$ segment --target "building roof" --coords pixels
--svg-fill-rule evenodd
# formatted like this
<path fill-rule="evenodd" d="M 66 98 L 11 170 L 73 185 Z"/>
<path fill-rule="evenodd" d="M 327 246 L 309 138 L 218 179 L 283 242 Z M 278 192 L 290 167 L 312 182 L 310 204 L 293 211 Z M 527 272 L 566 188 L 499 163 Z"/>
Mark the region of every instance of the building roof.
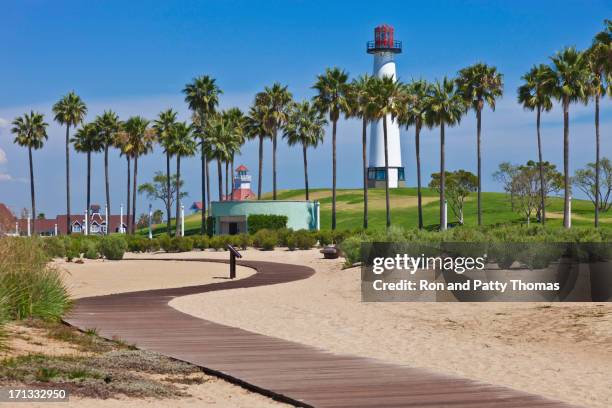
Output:
<path fill-rule="evenodd" d="M 237 168 L 236 169 L 237 173 L 239 171 L 248 171 L 248 168 L 246 166 L 242 165 L 241 165 Z"/>
<path fill-rule="evenodd" d="M 227 201 L 235 201 L 254 200 L 256 197 L 255 193 L 252 190 L 248 189 L 244 189 L 240 188 L 242 189 L 235 189 L 232 193 L 231 195 L 223 197 Z"/>
<path fill-rule="evenodd" d="M 16 218 L 14 215 L 6 205 L 0 202 L 0 235 L 14 232 Z"/>
<path fill-rule="evenodd" d="M 190 209 L 195 210 L 200 210 L 200 212 L 203 208 L 202 202 L 200 201 L 195 201 L 197 202 L 193 202 L 193 203 L 190 208 Z"/>

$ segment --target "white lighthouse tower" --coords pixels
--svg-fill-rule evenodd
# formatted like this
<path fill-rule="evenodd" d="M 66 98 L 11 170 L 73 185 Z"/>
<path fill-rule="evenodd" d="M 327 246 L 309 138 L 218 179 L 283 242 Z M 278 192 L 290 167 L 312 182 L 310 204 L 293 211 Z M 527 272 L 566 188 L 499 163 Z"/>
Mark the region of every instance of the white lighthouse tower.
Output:
<path fill-rule="evenodd" d="M 373 74 L 380 78 L 385 76 L 397 79 L 394 55 L 402 52 L 402 43 L 394 40 L 394 27 L 385 24 L 375 27 L 375 40 L 367 42 L 367 53 L 374 55 L 374 65 Z M 370 142 L 370 151 L 368 173 L 368 187 L 384 187 L 386 174 L 385 168 L 384 137 L 383 120 L 371 123 Z M 404 168 L 401 160 L 400 131 L 398 123 L 389 116 L 387 118 L 387 135 L 389 183 L 389 188 L 396 188 L 404 185 Z"/>

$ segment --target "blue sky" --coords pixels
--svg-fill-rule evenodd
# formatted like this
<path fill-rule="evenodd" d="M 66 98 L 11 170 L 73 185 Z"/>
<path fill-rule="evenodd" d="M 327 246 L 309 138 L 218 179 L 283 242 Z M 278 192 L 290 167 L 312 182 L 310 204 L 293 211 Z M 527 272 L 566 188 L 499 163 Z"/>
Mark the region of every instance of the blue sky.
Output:
<path fill-rule="evenodd" d="M 612 18 L 612 4 L 608 1 L 446 1 L 377 3 L 373 2 L 265 1 L 129 1 L 24 1 L 4 3 L 0 23 L 0 90 L 0 200 L 16 211 L 29 205 L 27 151 L 13 145 L 8 123 L 16 116 L 32 109 L 45 113 L 50 126 L 48 144 L 34 155 L 39 210 L 51 215 L 64 212 L 63 130 L 52 121 L 51 106 L 60 96 L 73 89 L 89 104 L 89 121 L 105 109 L 115 109 L 123 119 L 138 113 L 152 120 L 159 111 L 173 106 L 185 120 L 189 116 L 180 91 L 195 75 L 212 74 L 224 91 L 220 105 L 248 108 L 254 93 L 277 80 L 288 86 L 298 100 L 311 97 L 314 77 L 328 66 L 340 66 L 354 76 L 372 70 L 372 57 L 365 53 L 365 42 L 373 38 L 373 27 L 384 22 L 395 26 L 397 39 L 403 40 L 404 51 L 397 59 L 398 75 L 403 81 L 421 77 L 432 80 L 446 75 L 453 76 L 459 68 L 480 61 L 497 66 L 505 76 L 505 94 L 494 113 L 486 110 L 483 120 L 484 189 L 500 190 L 490 175 L 504 159 L 517 163 L 536 158 L 534 115 L 521 109 L 515 102 L 521 75 L 536 63 L 547 62 L 548 56 L 565 46 L 588 47 L 594 34 L 603 28 L 603 18 Z M 593 106 L 576 105 L 571 107 L 571 168 L 578 168 L 594 158 Z M 359 123 L 343 120 L 338 126 L 340 152 L 338 182 L 341 187 L 360 186 Z M 447 168 L 476 171 L 475 120 L 470 114 L 447 135 Z M 543 118 L 544 155 L 546 159 L 562 166 L 562 115 L 557 107 Z M 301 188 L 303 181 L 300 150 L 281 146 L 279 153 L 280 188 Z M 322 187 L 331 185 L 331 149 L 329 140 L 311 154 L 311 186 Z M 72 154 L 73 209 L 85 208 L 85 157 Z M 426 176 L 438 168 L 439 133 L 435 130 L 423 133 L 423 169 Z M 114 206 L 125 201 L 124 184 L 125 162 L 112 153 L 111 186 Z M 413 128 L 402 132 L 402 153 L 409 185 L 415 185 Z M 602 155 L 612 156 L 612 103 L 608 100 L 602 104 Z M 189 203 L 199 197 L 199 163 L 196 158 L 183 161 Z M 148 181 L 163 165 L 159 151 L 141 160 L 139 180 Z M 104 202 L 102 155 L 94 156 L 93 201 Z M 248 143 L 238 161 L 255 170 L 257 162 L 256 144 Z M 264 190 L 271 190 L 271 145 L 266 145 Z M 138 210 L 142 212 L 147 204 L 142 196 Z"/>

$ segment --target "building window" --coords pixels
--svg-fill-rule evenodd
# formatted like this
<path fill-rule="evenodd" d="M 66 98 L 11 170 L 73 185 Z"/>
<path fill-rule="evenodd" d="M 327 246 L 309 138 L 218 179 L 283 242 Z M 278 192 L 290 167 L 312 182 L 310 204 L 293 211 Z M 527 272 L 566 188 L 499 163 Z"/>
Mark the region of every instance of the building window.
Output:
<path fill-rule="evenodd" d="M 71 228 L 73 233 L 80 233 L 81 231 L 81 225 L 77 223 L 74 223 Z"/>
<path fill-rule="evenodd" d="M 405 181 L 404 168 L 402 167 L 403 168 L 398 168 L 398 179 L 401 181 Z"/>
<path fill-rule="evenodd" d="M 99 233 L 100 231 L 100 229 L 99 224 L 94 222 L 94 223 L 91 224 L 90 228 L 90 232 L 93 233 Z"/>

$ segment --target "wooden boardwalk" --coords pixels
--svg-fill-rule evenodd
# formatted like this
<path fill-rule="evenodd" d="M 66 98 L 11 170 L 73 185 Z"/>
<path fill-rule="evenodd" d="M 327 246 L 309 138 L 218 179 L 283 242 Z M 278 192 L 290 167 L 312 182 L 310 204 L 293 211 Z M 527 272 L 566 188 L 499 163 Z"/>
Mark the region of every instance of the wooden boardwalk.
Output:
<path fill-rule="evenodd" d="M 275 284 L 308 278 L 315 272 L 309 267 L 266 262 L 243 261 L 238 264 L 256 269 L 257 273 L 245 279 L 198 286 L 135 292 L 79 299 L 66 322 L 82 329 L 96 328 L 101 336 L 121 339 L 145 349 L 200 366 L 205 372 L 216 375 L 260 393 L 301 407 L 346 407 L 350 408 L 415 407 L 491 408 L 566 407 L 570 405 L 507 388 L 356 356 L 334 354 L 313 347 L 258 334 L 197 318 L 180 312 L 167 305 L 175 297 L 206 292 Z M 200 259 L 191 261 L 220 262 Z"/>

